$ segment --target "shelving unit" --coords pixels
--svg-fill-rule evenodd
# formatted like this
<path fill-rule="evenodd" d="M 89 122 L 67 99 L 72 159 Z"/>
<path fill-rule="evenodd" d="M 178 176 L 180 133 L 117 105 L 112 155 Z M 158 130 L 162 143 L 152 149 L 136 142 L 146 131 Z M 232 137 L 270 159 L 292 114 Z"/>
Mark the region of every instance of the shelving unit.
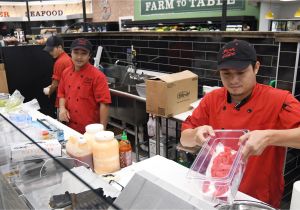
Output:
<path fill-rule="evenodd" d="M 269 32 L 270 31 L 275 31 L 273 32 L 280 31 L 300 31 L 300 19 L 272 19 L 274 20 L 270 20 Z"/>
<path fill-rule="evenodd" d="M 159 28 L 163 28 L 167 29 L 170 27 L 178 26 L 178 30 L 182 31 L 186 31 L 193 30 L 190 26 L 195 26 L 195 30 L 199 31 L 204 30 L 219 30 L 221 27 L 221 23 L 222 17 L 209 17 L 207 18 L 199 18 L 177 19 L 154 20 L 139 21 L 125 20 L 121 21 L 121 26 L 123 31 L 129 30 L 134 27 L 140 30 L 151 30 L 153 31 Z M 227 25 L 241 25 L 241 26 L 246 24 L 250 26 L 250 30 L 257 30 L 257 19 L 253 16 L 227 16 Z"/>

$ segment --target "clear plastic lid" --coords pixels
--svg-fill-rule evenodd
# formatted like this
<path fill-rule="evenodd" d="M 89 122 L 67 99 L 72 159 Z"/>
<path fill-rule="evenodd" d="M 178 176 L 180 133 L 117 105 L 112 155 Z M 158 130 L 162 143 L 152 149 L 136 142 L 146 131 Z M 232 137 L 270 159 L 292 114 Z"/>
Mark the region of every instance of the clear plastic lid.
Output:
<path fill-rule="evenodd" d="M 114 138 L 114 133 L 110 131 L 99 131 L 101 132 L 97 132 L 95 136 L 95 140 L 98 141 L 106 141 L 113 140 Z"/>
<path fill-rule="evenodd" d="M 90 124 L 86 126 L 85 129 L 87 133 L 95 134 L 96 133 L 104 130 L 104 126 L 101 124 Z"/>

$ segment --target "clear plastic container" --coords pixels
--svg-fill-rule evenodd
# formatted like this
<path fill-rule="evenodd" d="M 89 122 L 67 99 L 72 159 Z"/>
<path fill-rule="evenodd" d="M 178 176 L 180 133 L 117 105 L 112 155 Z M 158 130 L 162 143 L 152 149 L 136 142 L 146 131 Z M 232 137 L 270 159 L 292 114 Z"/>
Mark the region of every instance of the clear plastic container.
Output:
<path fill-rule="evenodd" d="M 101 174 L 112 173 L 120 169 L 119 152 L 119 145 L 118 141 L 114 138 L 114 133 L 110 131 L 100 131 L 102 132 L 98 132 L 95 136 L 95 141 L 93 145 L 93 156 L 94 170 L 97 174 Z"/>
<path fill-rule="evenodd" d="M 195 187 L 196 192 L 202 195 L 203 199 L 212 204 L 218 204 L 231 203 L 233 202 L 245 169 L 245 163 L 243 162 L 241 153 L 243 146 L 239 144 L 239 137 L 245 134 L 248 130 L 215 130 L 216 137 L 210 137 L 202 147 L 191 167 L 188 173 L 187 177 L 192 180 L 193 184 Z"/>
<path fill-rule="evenodd" d="M 96 133 L 104 130 L 104 126 L 101 124 L 90 124 L 85 127 L 85 131 L 86 131 L 83 136 L 84 136 L 84 140 L 85 138 L 92 147 L 95 140 L 95 137 Z"/>

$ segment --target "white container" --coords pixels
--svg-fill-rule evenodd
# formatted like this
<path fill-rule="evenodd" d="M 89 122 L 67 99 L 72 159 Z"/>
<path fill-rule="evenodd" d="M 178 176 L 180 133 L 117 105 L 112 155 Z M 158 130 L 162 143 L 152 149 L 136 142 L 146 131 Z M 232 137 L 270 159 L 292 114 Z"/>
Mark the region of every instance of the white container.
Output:
<path fill-rule="evenodd" d="M 86 131 L 83 136 L 84 136 L 83 138 L 87 140 L 88 143 L 92 146 L 94 142 L 95 138 L 95 135 L 96 133 L 104 130 L 104 126 L 101 124 L 90 124 L 85 127 L 85 131 Z"/>
<path fill-rule="evenodd" d="M 93 155 L 94 169 L 97 174 L 101 174 L 110 173 L 114 172 L 120 169 L 119 154 L 119 145 L 118 141 L 114 138 L 114 133 L 110 131 L 100 131 L 102 132 L 98 132 L 95 136 L 95 141 L 93 145 Z"/>

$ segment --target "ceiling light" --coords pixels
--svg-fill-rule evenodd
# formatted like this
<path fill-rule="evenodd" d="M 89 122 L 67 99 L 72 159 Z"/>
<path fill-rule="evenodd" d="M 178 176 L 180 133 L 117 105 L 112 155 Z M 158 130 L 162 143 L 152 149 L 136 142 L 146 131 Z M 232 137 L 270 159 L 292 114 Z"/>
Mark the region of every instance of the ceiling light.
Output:
<path fill-rule="evenodd" d="M 297 8 L 299 9 L 295 12 L 294 17 L 300 17 L 300 8 Z"/>
<path fill-rule="evenodd" d="M 265 15 L 265 19 L 274 19 L 274 15 L 272 11 L 270 9 Z"/>

